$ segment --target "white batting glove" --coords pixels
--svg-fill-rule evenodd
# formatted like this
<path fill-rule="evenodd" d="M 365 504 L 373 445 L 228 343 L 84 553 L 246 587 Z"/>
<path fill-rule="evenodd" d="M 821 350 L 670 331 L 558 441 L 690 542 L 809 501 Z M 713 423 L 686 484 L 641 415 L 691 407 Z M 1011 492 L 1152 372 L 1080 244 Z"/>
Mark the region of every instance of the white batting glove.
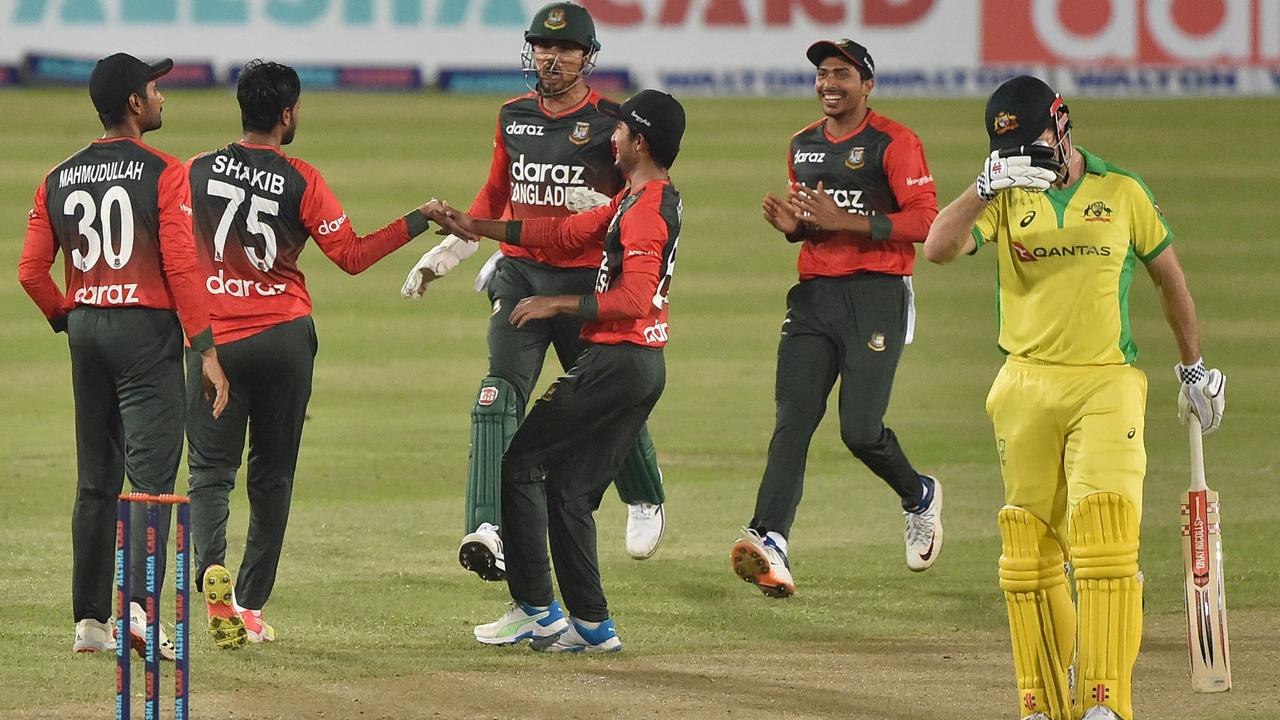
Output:
<path fill-rule="evenodd" d="M 450 234 L 440 243 L 425 253 L 409 273 L 402 287 L 401 294 L 408 299 L 419 299 L 426 291 L 429 283 L 445 275 L 463 261 L 475 253 L 479 246 L 479 242 L 472 242 Z"/>
<path fill-rule="evenodd" d="M 991 201 L 999 191 L 1011 188 L 1023 188 L 1038 192 L 1048 190 L 1057 178 L 1060 165 L 1053 157 L 1053 149 L 1037 145 L 994 151 L 986 158 L 983 169 L 976 181 L 977 192 L 982 201 Z"/>
<path fill-rule="evenodd" d="M 476 278 L 474 287 L 477 292 L 482 292 L 486 290 L 496 272 L 498 264 L 504 257 L 500 249 L 488 258 L 478 274 Z"/>
<path fill-rule="evenodd" d="M 566 192 L 565 207 L 572 212 L 579 213 L 609 204 L 612 200 L 609 196 L 595 191 L 585 186 L 573 186 Z"/>
<path fill-rule="evenodd" d="M 1209 434 L 1219 427 L 1225 407 L 1225 375 L 1216 369 L 1205 369 L 1202 358 L 1192 365 L 1188 366 L 1179 363 L 1174 367 L 1181 384 L 1178 399 L 1179 420 L 1185 424 L 1193 413 L 1200 421 L 1203 434 Z"/>

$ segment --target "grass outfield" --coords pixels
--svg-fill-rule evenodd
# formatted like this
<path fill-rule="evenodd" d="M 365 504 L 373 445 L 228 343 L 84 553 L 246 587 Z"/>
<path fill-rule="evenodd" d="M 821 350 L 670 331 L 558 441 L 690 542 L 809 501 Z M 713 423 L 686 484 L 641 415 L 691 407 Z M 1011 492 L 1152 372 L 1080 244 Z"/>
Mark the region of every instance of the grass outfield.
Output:
<path fill-rule="evenodd" d="M 774 348 L 796 252 L 760 219 L 759 198 L 784 186 L 787 138 L 819 114 L 808 100 L 693 100 L 685 145 L 673 174 L 685 200 L 685 224 L 672 300 L 667 390 L 651 421 L 669 492 L 667 536 L 654 559 L 635 563 L 623 551 L 624 508 L 611 493 L 599 513 L 604 582 L 626 651 L 609 658 L 550 658 L 521 650 L 478 647 L 469 630 L 503 611 L 506 588 L 478 581 L 455 562 L 462 523 L 470 403 L 485 368 L 486 301 L 469 287 L 478 259 L 413 303 L 397 295 L 404 274 L 433 240 L 427 235 L 354 279 L 310 249 L 304 256 L 321 346 L 285 553 L 268 614 L 281 638 L 275 645 L 222 654 L 195 631 L 192 676 L 194 717 L 276 718 L 739 717 L 762 712 L 779 717 L 966 718 L 988 709 L 1013 718 L 1014 687 L 1003 602 L 995 582 L 1001 485 L 982 401 L 1002 360 L 994 346 L 992 253 L 942 268 L 919 262 L 917 341 L 904 355 L 888 418 L 915 464 L 946 483 L 947 544 L 936 567 L 921 576 L 906 571 L 896 497 L 843 449 L 832 418 L 816 434 L 792 548 L 797 597 L 769 601 L 730 572 L 727 551 L 750 513 L 773 421 Z M 1222 494 L 1236 690 L 1224 696 L 1193 696 L 1185 673 L 1177 502 L 1188 481 L 1186 441 L 1175 417 L 1174 345 L 1149 281 L 1134 282 L 1132 324 L 1151 383 L 1144 541 L 1147 632 L 1137 671 L 1137 709 L 1143 718 L 1280 718 L 1280 556 L 1277 551 L 1276 351 L 1280 248 L 1274 233 L 1280 156 L 1273 129 L 1280 100 L 1072 101 L 1080 143 L 1143 176 L 1165 211 L 1196 298 L 1206 358 L 1230 375 L 1226 424 L 1205 442 L 1210 484 Z M 75 471 L 69 367 L 64 336 L 53 336 L 14 279 L 29 201 L 44 172 L 100 132 L 84 91 L 7 90 L 0 93 L 9 121 L 0 187 L 0 370 L 0 499 L 0 718 L 108 717 L 114 683 L 112 658 L 71 654 L 69 535 Z M 426 95 L 308 94 L 294 153 L 321 168 L 359 231 L 368 232 L 433 195 L 466 204 L 486 176 L 498 99 Z M 890 100 L 874 107 L 914 128 L 923 140 L 944 204 L 972 180 L 983 156 L 982 101 Z M 238 114 L 231 91 L 168 92 L 164 128 L 147 139 L 182 158 L 237 138 Z M 242 490 L 233 504 L 231 547 L 241 544 L 247 514 Z"/>

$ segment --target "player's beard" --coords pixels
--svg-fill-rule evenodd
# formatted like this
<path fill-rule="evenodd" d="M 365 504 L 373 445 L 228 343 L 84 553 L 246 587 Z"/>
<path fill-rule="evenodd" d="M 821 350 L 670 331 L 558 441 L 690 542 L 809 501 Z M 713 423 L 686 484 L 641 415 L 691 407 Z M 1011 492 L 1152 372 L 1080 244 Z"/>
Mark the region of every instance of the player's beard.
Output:
<path fill-rule="evenodd" d="M 162 104 L 156 103 L 150 100 L 144 100 L 144 107 L 147 111 L 144 117 L 146 121 L 140 129 L 143 133 L 161 129 L 163 122 L 162 118 L 163 108 Z M 153 105 L 158 105 L 154 110 L 154 114 L 151 113 Z"/>
<path fill-rule="evenodd" d="M 281 145 L 288 145 L 292 143 L 295 137 L 297 129 L 296 121 L 295 123 L 287 127 L 281 138 Z"/>

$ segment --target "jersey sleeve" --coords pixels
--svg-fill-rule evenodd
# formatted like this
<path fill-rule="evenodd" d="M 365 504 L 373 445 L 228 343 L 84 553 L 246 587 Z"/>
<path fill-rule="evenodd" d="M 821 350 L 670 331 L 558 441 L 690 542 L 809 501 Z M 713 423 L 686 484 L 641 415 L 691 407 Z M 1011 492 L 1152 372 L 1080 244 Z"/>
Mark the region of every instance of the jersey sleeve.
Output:
<path fill-rule="evenodd" d="M 508 222 L 506 243 L 527 247 L 558 248 L 562 249 L 579 247 L 601 238 L 606 232 L 624 194 L 625 190 L 614 197 L 610 203 L 584 212 L 561 217 L 532 218 Z"/>
<path fill-rule="evenodd" d="M 325 255 L 346 273 L 353 275 L 362 272 L 387 255 L 408 243 L 413 235 L 425 228 L 425 221 L 420 228 L 409 229 L 407 216 L 398 219 L 368 235 L 360 236 L 355 232 L 339 201 L 322 176 L 315 168 L 303 162 L 290 159 L 308 183 L 300 204 L 300 214 L 303 225 Z"/>
<path fill-rule="evenodd" d="M 1173 234 L 1166 222 L 1162 212 L 1148 189 L 1142 181 L 1134 178 L 1135 183 L 1139 189 L 1134 189 L 1132 207 L 1133 216 L 1131 221 L 1132 233 L 1132 242 L 1135 252 L 1144 263 L 1149 262 L 1161 253 L 1173 241 Z"/>
<path fill-rule="evenodd" d="M 509 217 L 510 183 L 509 170 L 509 156 L 502 140 L 501 123 L 501 116 L 499 116 L 493 146 L 493 153 L 488 177 L 470 207 L 467 214 L 473 217 L 487 219 L 497 219 Z"/>
<path fill-rule="evenodd" d="M 971 231 L 976 244 L 975 252 L 987 243 L 994 242 L 997 228 L 997 224 L 1003 192 L 992 201 L 987 204 Z"/>
<path fill-rule="evenodd" d="M 884 167 L 890 186 L 900 209 L 896 212 L 871 217 L 871 236 L 873 240 L 894 242 L 923 243 L 931 226 L 938 213 L 935 184 L 926 162 L 923 147 L 918 138 L 913 133 L 905 133 L 894 137 L 885 150 Z"/>
<path fill-rule="evenodd" d="M 596 293 L 596 320 L 612 320 L 644 317 L 650 313 L 662 276 L 663 251 L 668 239 L 668 226 L 660 212 L 660 192 L 651 200 L 647 198 L 633 207 L 620 218 L 619 234 L 623 248 L 621 272 L 616 282 L 603 293 Z"/>
<path fill-rule="evenodd" d="M 43 182 L 36 192 L 32 209 L 28 212 L 28 225 L 19 264 L 19 280 L 24 289 L 45 316 L 55 331 L 65 330 L 67 307 L 66 298 L 51 277 L 50 272 L 58 251 L 58 245 L 52 229 L 46 205 L 46 186 Z"/>
<path fill-rule="evenodd" d="M 188 174 L 180 161 L 174 160 L 166 166 L 158 181 L 159 243 L 165 277 L 174 298 L 176 310 L 191 348 L 199 352 L 213 347 L 214 340 L 208 305 L 208 295 L 199 276 L 197 255 L 192 223 L 192 199 Z"/>

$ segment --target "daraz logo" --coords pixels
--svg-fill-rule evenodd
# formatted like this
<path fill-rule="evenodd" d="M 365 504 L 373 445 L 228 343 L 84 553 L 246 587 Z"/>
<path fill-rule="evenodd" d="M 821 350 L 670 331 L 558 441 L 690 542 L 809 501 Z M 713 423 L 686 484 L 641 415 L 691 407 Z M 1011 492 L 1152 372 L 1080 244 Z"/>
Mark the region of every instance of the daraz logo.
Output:
<path fill-rule="evenodd" d="M 1013 240 L 1011 243 L 1013 250 L 1019 261 L 1024 262 L 1035 262 L 1037 259 L 1032 252 L 1031 252 L 1019 242 Z"/>

